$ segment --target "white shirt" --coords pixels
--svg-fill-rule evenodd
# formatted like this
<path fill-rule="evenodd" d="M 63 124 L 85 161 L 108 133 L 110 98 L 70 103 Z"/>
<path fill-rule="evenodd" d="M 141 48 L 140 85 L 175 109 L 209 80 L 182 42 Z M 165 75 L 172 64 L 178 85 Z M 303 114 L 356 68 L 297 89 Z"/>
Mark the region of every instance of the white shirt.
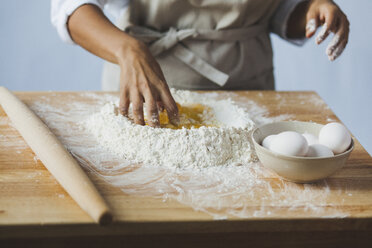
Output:
<path fill-rule="evenodd" d="M 111 15 L 116 19 L 128 6 L 129 0 L 51 0 L 51 22 L 56 28 L 61 39 L 67 43 L 74 44 L 73 40 L 72 40 L 67 27 L 67 22 L 69 17 L 76 9 L 85 4 L 93 4 L 104 10 Z"/>
<path fill-rule="evenodd" d="M 51 22 L 56 28 L 61 39 L 67 43 L 74 44 L 73 40 L 72 40 L 67 27 L 67 22 L 69 17 L 76 9 L 85 4 L 93 4 L 104 10 L 109 14 L 113 16 L 113 18 L 117 19 L 127 7 L 130 0 L 51 0 Z M 288 38 L 286 34 L 287 32 L 287 23 L 291 13 L 299 3 L 308 0 L 282 0 L 282 3 L 281 3 L 271 19 L 270 28 L 271 31 L 277 34 L 284 39 L 296 44 L 300 45 L 304 43 L 304 39 L 300 40 L 293 40 Z"/>

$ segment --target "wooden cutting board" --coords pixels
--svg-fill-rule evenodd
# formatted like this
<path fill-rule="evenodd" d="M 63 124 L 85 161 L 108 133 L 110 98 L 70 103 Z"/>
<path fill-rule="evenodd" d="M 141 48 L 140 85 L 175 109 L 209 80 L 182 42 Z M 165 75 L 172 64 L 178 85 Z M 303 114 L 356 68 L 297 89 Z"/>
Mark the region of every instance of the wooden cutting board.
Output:
<path fill-rule="evenodd" d="M 0 141 L 0 238 L 55 237 L 94 236 L 122 234 L 128 235 L 198 233 L 267 232 L 290 231 L 321 231 L 372 230 L 372 159 L 355 138 L 355 147 L 346 166 L 327 180 L 335 184 L 344 185 L 352 193 L 352 197 L 344 198 L 336 194 L 337 188 L 331 188 L 331 194 L 332 204 L 323 207 L 342 209 L 348 217 L 338 218 L 315 216 L 309 216 L 305 218 L 303 214 L 287 210 L 292 206 L 278 210 L 281 215 L 245 219 L 233 218 L 228 220 L 216 221 L 209 215 L 192 209 L 173 200 L 164 202 L 160 199 L 127 195 L 120 190 L 110 185 L 89 171 L 87 173 L 113 210 L 116 222 L 113 226 L 101 227 L 95 224 L 86 213 L 84 213 L 59 185 L 32 152 L 28 147 L 20 152 L 16 146 L 27 146 L 17 131 L 13 129 L 4 111 L 0 107 L 0 136 L 11 138 L 13 142 L 8 143 Z M 302 92 L 242 91 L 235 95 L 241 99 L 251 100 L 268 109 L 271 115 L 291 114 L 295 120 L 323 123 L 338 119 L 335 115 L 315 92 Z M 28 105 L 41 98 L 49 97 L 62 104 L 67 97 L 72 95 L 75 99 L 84 100 L 84 93 L 29 92 L 15 94 Z M 275 177 L 267 180 L 281 180 Z"/>

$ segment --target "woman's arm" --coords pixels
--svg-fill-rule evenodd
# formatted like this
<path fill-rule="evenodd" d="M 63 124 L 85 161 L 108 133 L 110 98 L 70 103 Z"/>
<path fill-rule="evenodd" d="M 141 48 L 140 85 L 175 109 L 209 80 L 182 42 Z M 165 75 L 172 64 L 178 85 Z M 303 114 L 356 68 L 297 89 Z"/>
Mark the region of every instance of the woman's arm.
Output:
<path fill-rule="evenodd" d="M 335 60 L 342 53 L 348 42 L 349 30 L 349 22 L 346 16 L 338 6 L 331 0 L 313 0 L 309 2 L 304 2 L 299 5 L 289 19 L 288 28 L 288 36 L 291 38 L 300 38 L 305 36 L 309 38 L 313 36 L 319 26 L 323 26 L 319 34 L 316 38 L 316 43 L 319 44 L 323 42 L 332 31 L 335 34 L 326 51 L 328 56 L 331 61 Z"/>
<path fill-rule="evenodd" d="M 92 53 L 106 60 L 119 65 L 121 70 L 120 81 L 120 103 L 119 107 L 121 114 L 127 115 L 130 103 L 132 103 L 133 114 L 135 122 L 144 125 L 143 106 L 144 103 L 147 111 L 148 123 L 152 126 L 159 126 L 159 122 L 158 111 L 165 107 L 171 120 L 176 123 L 178 112 L 177 106 L 170 92 L 160 67 L 149 51 L 146 45 L 127 34 L 116 27 L 106 18 L 101 9 L 94 5 L 87 4 L 78 8 L 70 17 L 67 25 L 71 36 L 74 41 L 81 46 Z"/>

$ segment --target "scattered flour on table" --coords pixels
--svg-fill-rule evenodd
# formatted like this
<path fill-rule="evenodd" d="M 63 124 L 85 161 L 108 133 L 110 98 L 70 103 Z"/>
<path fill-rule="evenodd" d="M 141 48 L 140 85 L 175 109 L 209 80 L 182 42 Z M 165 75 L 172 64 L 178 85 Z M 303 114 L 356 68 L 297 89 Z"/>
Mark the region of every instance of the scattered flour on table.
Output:
<path fill-rule="evenodd" d="M 20 135 L 17 131 L 15 127 L 13 127 L 13 123 L 10 121 L 8 117 L 4 116 L 4 117 L 0 116 L 0 124 L 1 128 L 0 139 L 0 147 L 4 147 L 13 148 L 17 153 L 22 151 L 18 151 L 20 150 L 24 150 L 28 148 L 28 146 L 26 142 L 22 139 Z"/>
<path fill-rule="evenodd" d="M 197 102 L 211 107 L 213 115 L 205 115 L 214 128 L 201 128 L 193 130 L 167 130 L 178 134 L 194 132 L 202 132 L 206 135 L 194 144 L 219 149 L 208 143 L 216 132 L 235 140 L 235 146 L 228 145 L 229 149 L 236 149 L 239 145 L 245 153 L 240 155 L 231 155 L 232 151 L 220 155 L 214 154 L 226 162 L 215 161 L 216 157 L 197 158 L 207 160 L 202 163 L 195 163 L 196 158 L 190 158 L 188 166 L 180 168 L 177 159 L 165 166 L 156 164 L 151 161 L 147 164 L 130 161 L 127 157 L 138 161 L 145 160 L 132 152 L 124 153 L 121 143 L 112 150 L 112 145 L 105 135 L 106 131 L 115 142 L 124 142 L 118 133 L 112 136 L 112 132 L 126 132 L 124 126 L 133 129 L 133 125 L 122 117 L 114 115 L 118 98 L 117 94 L 107 93 L 90 93 L 68 94 L 43 97 L 29 105 L 47 125 L 86 170 L 94 173 L 111 185 L 121 189 L 125 194 L 159 198 L 165 201 L 171 199 L 211 215 L 216 219 L 235 217 L 246 218 L 281 218 L 288 213 L 298 218 L 319 217 L 347 217 L 343 210 L 333 205 L 335 195 L 352 202 L 353 197 L 346 194 L 351 192 L 341 187 L 337 180 L 325 180 L 312 184 L 300 185 L 282 180 L 262 166 L 255 158 L 249 139 L 240 140 L 234 134 L 251 132 L 254 126 L 276 121 L 288 120 L 294 117 L 289 114 L 279 115 L 272 114 L 263 106 L 245 96 L 233 92 L 207 93 L 198 94 L 186 91 L 179 91 L 173 94 L 181 105 Z M 293 103 L 283 98 L 278 101 L 277 108 L 285 107 Z M 318 106 L 317 102 L 304 96 L 304 101 L 311 106 Z M 150 128 L 137 126 L 137 132 L 149 132 Z M 159 163 L 165 156 L 155 154 Z M 196 156 L 206 152 L 202 148 Z M 221 138 L 215 139 L 223 142 L 228 139 Z M 282 94 L 273 95 L 275 100 Z M 141 138 L 137 143 L 145 144 Z M 232 164 L 242 162 L 239 167 Z M 185 154 L 179 153 L 180 157 L 185 158 Z M 186 141 L 190 138 L 183 134 Z M 220 166 L 223 164 L 230 164 L 230 166 Z M 267 97 L 261 93 L 259 97 Z M 94 123 L 94 119 L 102 124 Z M 178 142 L 173 145 L 179 146 Z"/>
<path fill-rule="evenodd" d="M 92 116 L 82 124 L 104 147 L 118 157 L 132 162 L 179 168 L 240 165 L 257 160 L 254 151 L 250 136 L 255 126 L 248 112 L 238 106 L 230 99 L 216 99 L 211 95 L 204 95 L 188 91 L 172 90 L 172 94 L 177 103 L 183 106 L 195 104 L 201 104 L 209 109 L 200 114 L 205 123 L 214 126 L 203 126 L 199 128 L 183 129 L 156 128 L 134 124 L 132 120 L 117 113 L 118 101 L 108 103 L 96 114 Z"/>

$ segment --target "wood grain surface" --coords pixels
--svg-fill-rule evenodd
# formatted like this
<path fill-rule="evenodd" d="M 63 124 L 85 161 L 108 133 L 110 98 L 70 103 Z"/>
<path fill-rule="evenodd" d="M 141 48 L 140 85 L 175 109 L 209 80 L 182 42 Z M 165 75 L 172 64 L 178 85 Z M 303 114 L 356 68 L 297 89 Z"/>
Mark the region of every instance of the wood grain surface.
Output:
<path fill-rule="evenodd" d="M 254 243 L 255 238 L 264 237 L 263 233 L 269 234 L 278 242 L 288 236 L 286 247 L 297 247 L 293 244 L 318 244 L 328 239 L 330 245 L 356 243 L 365 245 L 372 241 L 369 234 L 372 234 L 372 158 L 355 138 L 355 147 L 345 167 L 327 180 L 335 185 L 344 185 L 353 197 L 346 198 L 336 194 L 337 188 L 331 188 L 331 204 L 325 207 L 342 209 L 348 217 L 338 218 L 315 216 L 304 216 L 295 211 L 280 210 L 281 215 L 273 217 L 241 219 L 237 218 L 215 221 L 210 215 L 196 211 L 173 200 L 164 202 L 160 199 L 127 195 L 120 190 L 110 185 L 94 174 L 86 171 L 114 212 L 115 224 L 105 227 L 98 226 L 88 215 L 84 213 L 59 185 L 29 148 L 19 150 L 17 146 L 28 146 L 13 127 L 0 107 L 0 135 L 5 136 L 13 141 L 6 143 L 0 140 L 0 240 L 10 242 L 15 246 L 20 246 L 22 240 L 32 239 L 36 246 L 43 247 L 51 239 L 58 239 L 62 242 L 67 237 L 81 245 L 82 240 L 90 241 L 90 247 L 98 247 L 103 237 L 116 237 L 119 243 L 126 242 L 134 247 L 142 242 L 144 246 L 155 245 L 151 240 L 160 245 L 165 240 L 178 242 L 183 239 L 190 241 L 190 237 L 194 237 L 196 244 L 204 245 L 215 243 L 214 247 L 222 247 L 223 242 L 218 240 L 222 237 L 236 237 L 236 241 L 246 237 L 245 242 L 234 245 L 238 247 L 246 242 Z M 271 115 L 292 114 L 295 120 L 323 123 L 338 119 L 315 92 L 307 92 L 242 91 L 237 93 L 237 98 L 251 100 L 268 109 Z M 15 94 L 28 105 L 43 97 L 52 97 L 56 101 L 63 103 L 69 95 L 84 100 L 84 94 L 75 92 L 71 93 L 42 92 L 20 93 Z M 313 238 L 319 234 L 324 234 L 319 236 L 318 243 Z M 42 238 L 46 243 L 34 239 Z M 297 232 L 297 238 L 291 234 Z M 268 180 L 279 180 L 277 177 Z M 111 243 L 115 238 L 109 238 Z"/>

